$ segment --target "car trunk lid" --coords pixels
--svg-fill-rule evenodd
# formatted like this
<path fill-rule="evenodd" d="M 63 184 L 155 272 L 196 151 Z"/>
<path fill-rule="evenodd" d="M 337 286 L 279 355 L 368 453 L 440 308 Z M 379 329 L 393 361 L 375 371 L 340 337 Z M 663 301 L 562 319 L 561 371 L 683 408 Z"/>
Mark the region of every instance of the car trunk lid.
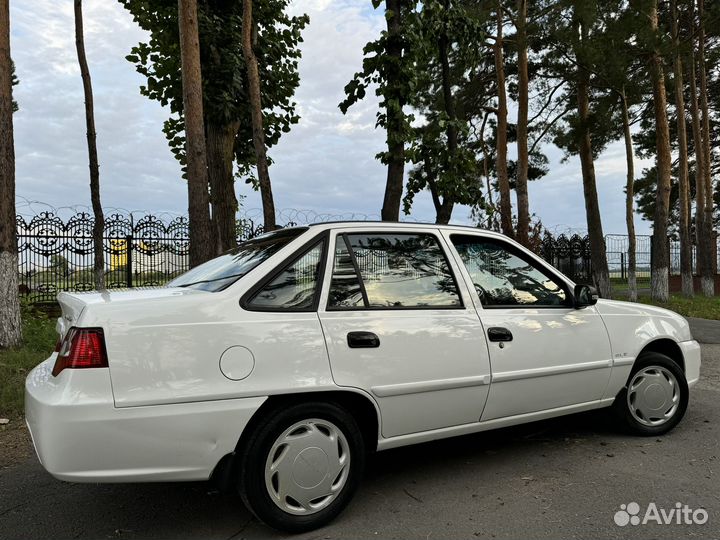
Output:
<path fill-rule="evenodd" d="M 203 294 L 203 292 L 190 289 L 175 287 L 149 287 L 145 288 L 125 289 L 79 292 L 60 292 L 57 297 L 62 313 L 58 321 L 56 328 L 62 339 L 71 327 L 77 326 L 84 310 L 89 306 L 97 304 L 115 304 L 129 301 L 187 295 L 188 294 Z"/>

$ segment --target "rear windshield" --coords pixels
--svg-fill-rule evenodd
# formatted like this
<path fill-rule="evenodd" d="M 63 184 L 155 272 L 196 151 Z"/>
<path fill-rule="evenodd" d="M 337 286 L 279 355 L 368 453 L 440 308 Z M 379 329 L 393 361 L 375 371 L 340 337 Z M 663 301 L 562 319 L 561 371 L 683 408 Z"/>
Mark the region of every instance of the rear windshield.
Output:
<path fill-rule="evenodd" d="M 268 233 L 242 243 L 236 248 L 229 251 L 218 257 L 200 265 L 179 276 L 167 284 L 168 287 L 185 287 L 213 292 L 219 291 L 229 286 L 302 234 L 308 228 L 290 228 Z"/>

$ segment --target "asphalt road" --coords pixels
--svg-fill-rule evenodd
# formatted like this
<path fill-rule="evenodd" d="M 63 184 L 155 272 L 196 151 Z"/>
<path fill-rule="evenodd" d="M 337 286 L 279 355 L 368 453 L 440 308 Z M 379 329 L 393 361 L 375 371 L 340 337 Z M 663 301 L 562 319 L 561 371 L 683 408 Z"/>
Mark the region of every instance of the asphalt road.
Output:
<path fill-rule="evenodd" d="M 707 344 L 703 346 L 702 378 L 691 394 L 690 406 L 682 423 L 668 435 L 658 438 L 635 438 L 618 433 L 602 412 L 585 413 L 538 423 L 383 452 L 372 460 L 362 487 L 350 506 L 332 525 L 299 538 L 614 538 L 720 538 L 720 344 Z M 34 458 L 0 471 L 0 536 L 1 540 L 63 538 L 206 538 L 231 539 L 281 537 L 252 518 L 238 497 L 211 492 L 207 484 L 82 485 L 59 482 L 47 474 Z M 650 503 L 667 512 L 678 502 L 708 512 L 707 524 L 647 524 L 617 526 L 613 515 L 631 501 L 639 504 L 641 519 Z M 695 337 L 720 342 L 720 322 L 694 331 Z"/>

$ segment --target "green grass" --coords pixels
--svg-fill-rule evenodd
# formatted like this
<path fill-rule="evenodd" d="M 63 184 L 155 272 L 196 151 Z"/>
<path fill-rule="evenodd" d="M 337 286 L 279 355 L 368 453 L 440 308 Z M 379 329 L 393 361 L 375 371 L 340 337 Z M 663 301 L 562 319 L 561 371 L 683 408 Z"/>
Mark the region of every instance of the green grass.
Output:
<path fill-rule="evenodd" d="M 22 415 L 24 408 L 24 380 L 30 370 L 49 356 L 53 349 L 58 335 L 55 330 L 56 319 L 37 311 L 23 310 L 23 344 L 18 349 L 0 350 L 0 417 L 7 418 L 16 418 Z"/>
<path fill-rule="evenodd" d="M 653 300 L 648 296 L 639 296 L 640 302 L 669 309 L 678 313 L 686 317 L 694 317 L 707 319 L 720 320 L 720 296 L 709 298 L 700 295 L 696 295 L 692 298 L 687 298 L 678 294 L 673 294 L 667 303 L 663 303 Z"/>

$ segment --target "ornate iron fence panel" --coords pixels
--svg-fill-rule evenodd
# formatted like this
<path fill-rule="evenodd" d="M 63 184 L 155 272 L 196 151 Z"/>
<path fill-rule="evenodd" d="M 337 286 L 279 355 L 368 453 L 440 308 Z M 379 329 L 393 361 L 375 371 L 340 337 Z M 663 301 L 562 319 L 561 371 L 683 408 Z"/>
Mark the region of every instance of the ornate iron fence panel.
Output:
<path fill-rule="evenodd" d="M 547 233 L 543 239 L 540 254 L 544 259 L 574 281 L 582 283 L 592 283 L 590 256 L 590 243 L 588 237 L 575 234 L 569 237 L 563 234 L 554 237 Z"/>
<path fill-rule="evenodd" d="M 627 235 L 608 235 L 605 237 L 606 247 L 606 253 L 611 280 L 619 281 L 627 281 L 628 277 L 629 259 L 629 240 Z M 635 253 L 636 279 L 639 285 L 644 286 L 649 286 L 650 279 L 651 275 L 652 237 L 648 235 L 637 235 L 636 240 Z"/>
<path fill-rule="evenodd" d="M 87 212 L 77 212 L 64 219 L 49 209 L 31 217 L 18 215 L 16 228 L 19 254 L 19 293 L 32 303 L 54 302 L 58 291 L 82 291 L 94 289 L 93 268 L 93 216 Z M 119 212 L 106 215 L 103 240 L 106 284 L 107 288 L 119 288 L 161 285 L 188 269 L 189 225 L 186 216 L 165 218 L 150 214 L 140 216 Z M 592 283 L 589 237 L 575 234 L 553 236 L 547 233 L 538 250 L 539 255 L 576 282 Z M 627 281 L 628 253 L 628 238 L 624 235 L 607 235 L 605 241 L 610 276 L 617 286 Z M 650 281 L 651 236 L 638 235 L 636 241 L 636 262 L 638 285 L 642 287 Z M 237 221 L 236 234 L 238 241 L 244 241 L 263 233 L 263 226 L 246 217 Z M 359 257 L 359 264 L 369 272 L 382 272 L 389 262 L 382 257 Z M 679 244 L 670 240 L 671 275 L 679 273 Z M 292 216 L 302 223 L 311 222 L 296 210 Z M 716 254 L 720 267 L 720 248 Z M 693 266 L 695 270 L 695 252 L 693 248 Z M 291 220 L 286 226 L 296 224 Z"/>
<path fill-rule="evenodd" d="M 94 255 L 92 234 L 94 219 L 89 213 L 81 212 L 64 219 L 50 211 L 40 213 L 29 219 L 21 216 L 17 218 L 17 234 L 19 257 L 19 293 L 32 303 L 54 302 L 59 291 L 82 291 L 94 289 L 93 269 Z M 149 214 L 138 218 L 130 214 L 114 213 L 106 216 L 103 236 L 106 287 L 113 288 L 147 286 L 159 286 L 188 269 L 189 230 L 187 217 L 165 219 Z M 237 222 L 237 240 L 243 241 L 263 233 L 263 227 L 247 218 Z"/>

